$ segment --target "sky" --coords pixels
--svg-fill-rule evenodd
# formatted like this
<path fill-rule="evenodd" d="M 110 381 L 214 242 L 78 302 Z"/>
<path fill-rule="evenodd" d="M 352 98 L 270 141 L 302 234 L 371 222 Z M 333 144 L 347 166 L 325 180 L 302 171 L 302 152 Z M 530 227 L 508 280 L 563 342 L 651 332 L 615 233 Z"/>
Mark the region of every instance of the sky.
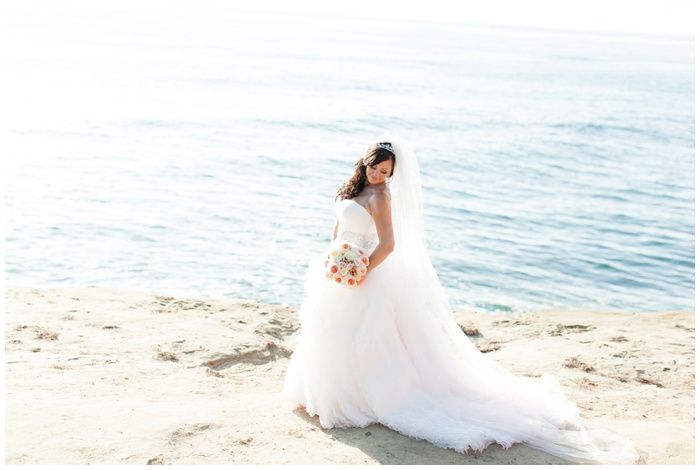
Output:
<path fill-rule="evenodd" d="M 686 36 L 694 36 L 697 28 L 694 20 L 698 12 L 697 0 L 354 0 L 341 2 L 330 0 L 78 0 L 63 0 L 58 4 L 66 11 L 75 6 L 87 7 L 91 9 L 120 10 L 145 13 L 165 11 L 192 11 L 192 7 L 203 9 L 212 6 L 229 10 L 245 10 L 254 12 L 356 18 L 464 23 L 475 25 L 500 25 L 595 32 L 610 32 Z M 53 0 L 24 0 L 16 2 L 3 2 L 0 10 L 27 9 L 36 9 L 46 5 L 57 6 Z"/>
<path fill-rule="evenodd" d="M 504 25 L 586 31 L 598 31 L 693 36 L 696 28 L 694 20 L 698 11 L 697 0 L 442 0 L 418 1 L 354 0 L 350 2 L 336 2 L 325 0 L 255 0 L 250 8 L 260 11 L 267 11 L 336 16 L 344 16 L 453 22 L 492 25 Z"/>

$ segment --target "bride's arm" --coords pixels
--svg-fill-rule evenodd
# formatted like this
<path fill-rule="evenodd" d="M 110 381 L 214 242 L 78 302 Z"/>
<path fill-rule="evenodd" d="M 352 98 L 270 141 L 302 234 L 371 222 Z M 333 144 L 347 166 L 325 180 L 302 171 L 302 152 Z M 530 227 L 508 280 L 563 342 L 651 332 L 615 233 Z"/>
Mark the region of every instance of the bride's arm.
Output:
<path fill-rule="evenodd" d="M 372 216 L 374 220 L 377 231 L 379 242 L 377 246 L 370 257 L 368 271 L 369 272 L 383 262 L 394 249 L 394 237 L 391 210 L 390 194 L 382 192 L 372 197 L 369 201 Z"/>
<path fill-rule="evenodd" d="M 332 236 L 332 238 L 331 242 L 335 241 L 336 237 L 337 239 L 339 224 L 339 220 L 337 219 L 335 224 Z"/>

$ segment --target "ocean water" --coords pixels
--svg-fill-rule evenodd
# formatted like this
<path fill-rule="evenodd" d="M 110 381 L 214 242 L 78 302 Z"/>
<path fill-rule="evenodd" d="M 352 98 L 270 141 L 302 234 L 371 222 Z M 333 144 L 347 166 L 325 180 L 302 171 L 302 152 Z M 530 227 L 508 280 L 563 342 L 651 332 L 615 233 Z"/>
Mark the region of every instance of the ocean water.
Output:
<path fill-rule="evenodd" d="M 543 308 L 585 308 L 622 311 L 694 310 L 694 38 L 572 32 L 468 25 L 267 14 L 210 5 L 166 8 L 16 2 L 2 17 L 5 68 L 3 81 L 9 121 L 5 127 L 5 281 L 10 284 L 41 286 L 97 285 L 190 296 L 243 298 L 299 306 L 308 259 L 326 249 L 334 223 L 333 196 L 376 135 L 388 130 L 411 141 L 418 156 L 423 178 L 427 238 L 431 257 L 453 307 L 518 314 Z"/>

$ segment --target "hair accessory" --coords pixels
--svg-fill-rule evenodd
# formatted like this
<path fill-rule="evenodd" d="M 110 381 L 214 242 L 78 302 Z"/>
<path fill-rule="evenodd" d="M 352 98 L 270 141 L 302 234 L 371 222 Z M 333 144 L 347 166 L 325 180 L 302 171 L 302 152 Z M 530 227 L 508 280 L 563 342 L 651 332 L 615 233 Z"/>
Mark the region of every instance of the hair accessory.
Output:
<path fill-rule="evenodd" d="M 392 147 L 391 143 L 376 143 L 374 146 L 374 148 L 380 148 L 389 151 L 389 152 L 394 153 L 393 147 Z"/>

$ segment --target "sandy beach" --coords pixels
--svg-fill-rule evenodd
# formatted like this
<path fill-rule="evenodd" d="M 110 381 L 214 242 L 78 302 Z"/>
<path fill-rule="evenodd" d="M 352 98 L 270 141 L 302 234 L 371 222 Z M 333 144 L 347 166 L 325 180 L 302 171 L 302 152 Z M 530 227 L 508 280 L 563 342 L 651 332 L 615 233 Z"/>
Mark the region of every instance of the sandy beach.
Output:
<path fill-rule="evenodd" d="M 561 459 L 518 445 L 506 450 L 493 445 L 481 454 L 461 454 L 410 438 L 378 425 L 361 429 L 323 430 L 316 419 L 279 398 L 284 375 L 299 332 L 297 309 L 248 301 L 183 299 L 100 288 L 37 289 L 7 286 L 5 309 L 5 464 L 563 464 Z M 692 312 L 622 313 L 548 310 L 512 317 L 461 311 L 455 315 L 470 341 L 516 374 L 535 377 L 547 371 L 559 379 L 567 394 L 582 410 L 582 415 L 634 440 L 645 464 L 693 464 L 695 460 L 694 411 L 695 365 L 694 316 Z"/>

